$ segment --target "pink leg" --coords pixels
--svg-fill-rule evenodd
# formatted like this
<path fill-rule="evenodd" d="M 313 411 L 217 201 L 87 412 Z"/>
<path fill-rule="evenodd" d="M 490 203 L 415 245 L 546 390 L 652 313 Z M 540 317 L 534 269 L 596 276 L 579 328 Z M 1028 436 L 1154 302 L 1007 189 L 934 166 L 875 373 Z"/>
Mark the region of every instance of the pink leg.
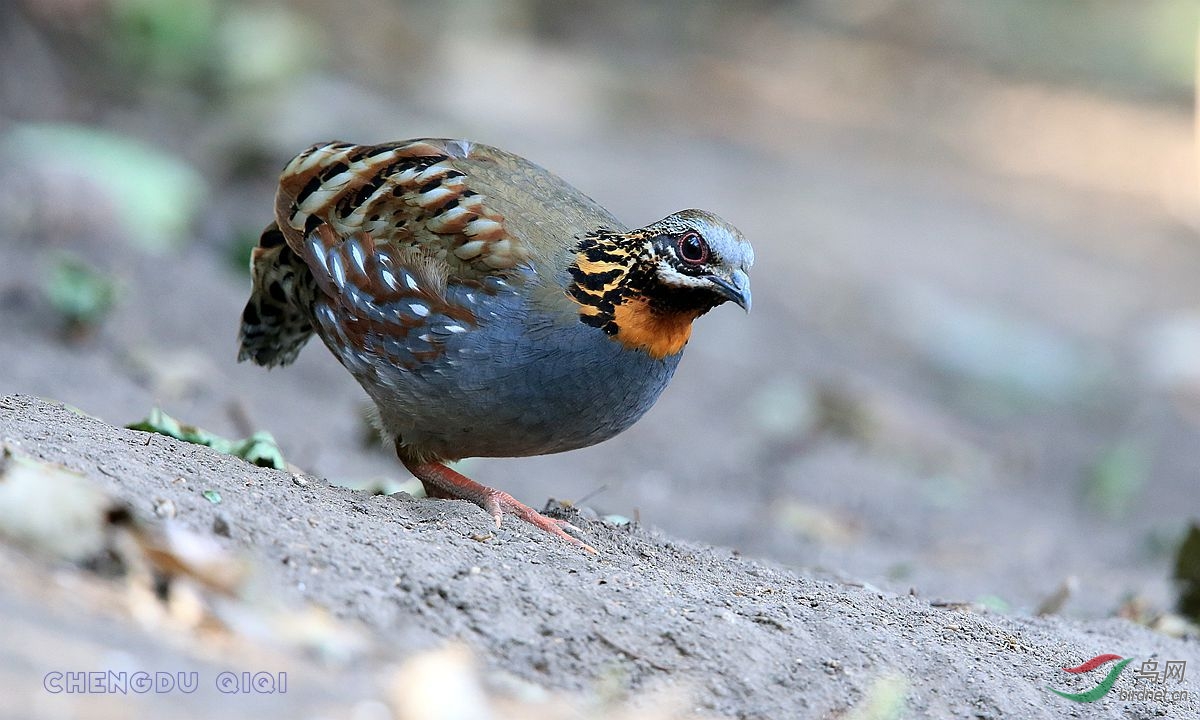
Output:
<path fill-rule="evenodd" d="M 565 532 L 564 528 L 579 531 L 576 527 L 565 521 L 547 517 L 518 501 L 509 494 L 483 485 L 437 462 L 411 462 L 400 457 L 405 466 L 424 485 L 429 496 L 446 499 L 464 499 L 473 502 L 491 515 L 499 528 L 503 514 L 509 513 L 547 532 L 580 546 L 585 550 L 594 554 L 598 554 L 594 548 Z"/>

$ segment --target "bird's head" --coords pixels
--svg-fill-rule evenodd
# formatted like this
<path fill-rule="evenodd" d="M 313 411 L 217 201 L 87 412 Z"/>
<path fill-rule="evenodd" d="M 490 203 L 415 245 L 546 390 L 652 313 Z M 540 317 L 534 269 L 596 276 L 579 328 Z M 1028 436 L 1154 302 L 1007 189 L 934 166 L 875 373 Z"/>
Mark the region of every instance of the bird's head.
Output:
<path fill-rule="evenodd" d="M 751 246 L 737 229 L 710 213 L 698 210 L 683 210 L 640 229 L 627 232 L 601 230 L 583 237 L 576 249 L 576 257 L 569 269 L 571 281 L 568 293 L 580 304 L 580 320 L 600 329 L 627 346 L 642 349 L 658 358 L 680 352 L 689 338 L 692 320 L 728 300 L 749 311 L 752 303 L 748 273 L 755 257 Z"/>
<path fill-rule="evenodd" d="M 698 210 L 685 210 L 673 214 L 636 232 L 644 237 L 647 250 L 654 266 L 653 278 L 644 289 L 647 296 L 665 306 L 707 310 L 726 301 L 733 301 L 748 312 L 752 306 L 748 272 L 754 261 L 753 249 L 738 230 L 711 213 Z"/>

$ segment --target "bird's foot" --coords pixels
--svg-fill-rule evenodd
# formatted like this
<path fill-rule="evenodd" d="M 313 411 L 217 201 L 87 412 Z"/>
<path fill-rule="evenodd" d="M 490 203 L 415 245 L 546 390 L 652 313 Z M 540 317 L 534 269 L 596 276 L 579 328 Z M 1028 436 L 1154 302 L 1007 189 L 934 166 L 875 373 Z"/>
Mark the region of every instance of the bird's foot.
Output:
<path fill-rule="evenodd" d="M 594 548 L 565 531 L 581 532 L 579 528 L 564 520 L 547 517 L 517 500 L 511 494 L 480 484 L 438 462 L 413 463 L 403 462 L 409 471 L 421 481 L 430 497 L 449 499 L 465 499 L 481 507 L 494 518 L 497 528 L 501 526 L 503 515 L 508 513 L 549 533 L 581 547 L 587 552 L 598 554 Z"/>

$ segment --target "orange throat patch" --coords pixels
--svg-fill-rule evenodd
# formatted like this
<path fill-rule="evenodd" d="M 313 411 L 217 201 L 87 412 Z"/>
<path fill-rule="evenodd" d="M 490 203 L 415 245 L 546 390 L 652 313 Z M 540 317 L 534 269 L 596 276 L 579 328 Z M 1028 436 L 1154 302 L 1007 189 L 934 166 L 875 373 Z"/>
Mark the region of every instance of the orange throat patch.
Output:
<path fill-rule="evenodd" d="M 645 297 L 633 296 L 614 306 L 613 319 L 618 330 L 612 338 L 628 348 L 644 350 L 654 358 L 661 359 L 678 353 L 683 350 L 690 337 L 693 322 L 700 313 L 688 311 L 664 313 L 653 311 Z"/>
<path fill-rule="evenodd" d="M 652 271 L 653 260 L 643 239 L 635 235 L 602 230 L 586 237 L 579 243 L 575 260 L 567 270 L 572 278 L 566 294 L 579 305 L 579 318 L 583 323 L 601 330 L 610 338 L 627 348 L 645 351 L 657 360 L 680 353 L 689 340 L 693 321 L 707 309 L 655 309 L 648 298 L 639 291 L 637 277 Z"/>

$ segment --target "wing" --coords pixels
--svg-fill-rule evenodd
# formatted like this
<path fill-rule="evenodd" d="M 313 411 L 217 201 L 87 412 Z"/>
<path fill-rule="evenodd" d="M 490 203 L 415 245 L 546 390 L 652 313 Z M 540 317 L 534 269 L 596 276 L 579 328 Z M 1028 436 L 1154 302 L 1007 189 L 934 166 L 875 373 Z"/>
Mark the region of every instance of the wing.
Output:
<path fill-rule="evenodd" d="M 276 201 L 276 221 L 289 246 L 309 266 L 321 294 L 312 307 L 322 334 L 346 366 L 356 373 L 373 373 L 379 359 L 406 369 L 415 369 L 443 355 L 452 338 L 478 324 L 475 305 L 485 296 L 508 291 L 521 280 L 530 256 L 527 247 L 510 233 L 503 216 L 488 205 L 486 196 L 471 189 L 472 164 L 487 162 L 486 156 L 469 158 L 471 146 L 447 141 L 413 141 L 405 143 L 363 146 L 335 142 L 313 146 L 293 159 L 283 171 Z"/>
<path fill-rule="evenodd" d="M 422 140 L 403 143 L 363 146 L 335 142 L 313 146 L 293 159 L 283 171 L 277 196 L 276 219 L 293 249 L 301 252 L 300 238 L 325 221 L 339 237 L 349 237 L 362 232 L 391 245 L 420 248 L 423 254 L 445 259 L 450 275 L 471 280 L 513 268 L 529 258 L 525 247 L 508 233 L 504 217 L 488 206 L 486 197 L 471 188 L 471 166 L 489 163 L 488 155 L 463 142 Z"/>

